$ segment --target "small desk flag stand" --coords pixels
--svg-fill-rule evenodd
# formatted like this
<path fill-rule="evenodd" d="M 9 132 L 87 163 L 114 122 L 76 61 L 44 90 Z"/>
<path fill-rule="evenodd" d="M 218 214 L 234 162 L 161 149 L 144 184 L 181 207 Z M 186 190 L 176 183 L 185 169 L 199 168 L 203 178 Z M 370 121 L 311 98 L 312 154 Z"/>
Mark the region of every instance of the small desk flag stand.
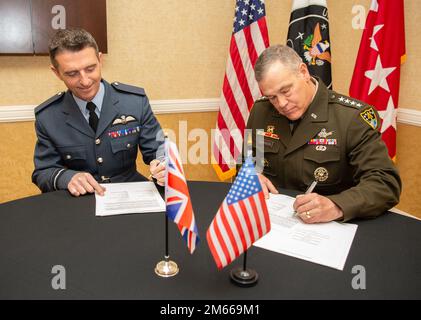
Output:
<path fill-rule="evenodd" d="M 165 219 L 166 239 L 166 245 L 165 260 L 157 264 L 155 271 L 159 276 L 168 277 L 176 275 L 179 270 L 176 263 L 169 260 L 168 247 L 168 219 L 171 219 L 177 225 L 182 237 L 186 243 L 188 249 L 191 255 L 195 250 L 196 246 L 199 241 L 199 236 L 194 214 L 193 208 L 182 164 L 182 160 L 178 151 L 176 144 L 172 142 L 165 136 L 165 193 L 166 215 Z"/>
<path fill-rule="evenodd" d="M 247 249 L 243 255 L 243 268 L 237 268 L 230 270 L 230 277 L 232 282 L 236 285 L 242 287 L 251 287 L 256 285 L 259 277 L 257 272 L 255 270 L 247 268 Z M 252 157 L 252 137 L 249 133 L 247 140 L 247 157 Z"/>
<path fill-rule="evenodd" d="M 168 217 L 166 213 L 165 216 L 165 253 L 164 260 L 159 262 L 156 266 L 155 268 L 155 272 L 158 276 L 163 277 L 171 277 L 176 275 L 179 271 L 178 265 L 173 261 L 170 260 L 169 252 L 168 247 Z"/>
<path fill-rule="evenodd" d="M 230 275 L 231 281 L 238 286 L 245 287 L 251 287 L 257 284 L 258 280 L 258 274 L 255 270 L 247 268 L 247 249 L 244 253 L 243 260 L 243 267 L 241 268 L 236 268 L 231 270 Z"/>
<path fill-rule="evenodd" d="M 168 245 L 168 215 L 166 211 L 165 216 L 165 253 L 164 260 L 158 262 L 155 268 L 155 272 L 158 276 L 163 277 L 170 277 L 174 276 L 179 273 L 179 268 L 177 264 L 173 261 L 170 260 Z M 168 163 L 167 142 L 168 137 L 169 136 L 165 135 L 165 161 L 166 165 Z"/>

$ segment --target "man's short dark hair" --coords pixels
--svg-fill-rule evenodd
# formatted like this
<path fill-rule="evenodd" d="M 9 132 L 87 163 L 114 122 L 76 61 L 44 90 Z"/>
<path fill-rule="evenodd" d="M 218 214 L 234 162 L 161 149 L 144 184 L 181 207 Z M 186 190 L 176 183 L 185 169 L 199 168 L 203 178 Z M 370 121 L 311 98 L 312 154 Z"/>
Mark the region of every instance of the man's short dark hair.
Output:
<path fill-rule="evenodd" d="M 55 58 L 58 53 L 65 51 L 71 51 L 76 52 L 84 49 L 88 47 L 91 47 L 95 49 L 97 56 L 99 51 L 97 44 L 95 40 L 91 34 L 85 30 L 80 28 L 74 28 L 70 29 L 66 29 L 57 31 L 51 39 L 49 43 L 49 54 L 52 65 L 56 68 L 59 66 Z"/>

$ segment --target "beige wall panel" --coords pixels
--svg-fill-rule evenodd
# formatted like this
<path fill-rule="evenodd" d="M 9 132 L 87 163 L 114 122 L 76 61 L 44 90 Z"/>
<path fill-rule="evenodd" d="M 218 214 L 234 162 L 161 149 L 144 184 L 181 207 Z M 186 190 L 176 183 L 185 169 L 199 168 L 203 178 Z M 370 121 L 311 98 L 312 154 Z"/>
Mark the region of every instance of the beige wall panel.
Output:
<path fill-rule="evenodd" d="M 421 146 L 421 127 L 398 124 L 397 153 L 397 163 L 403 183 L 403 190 L 400 203 L 397 207 L 402 210 L 417 216 L 421 218 L 421 200 L 420 196 L 421 192 L 421 152 L 420 154 Z"/>
<path fill-rule="evenodd" d="M 286 1 L 268 0 L 264 3 L 266 3 L 266 16 L 269 38 L 271 44 L 285 44 L 288 30 L 289 19 L 291 11 L 291 1 Z"/>
<path fill-rule="evenodd" d="M 158 115 L 157 117 L 161 125 L 164 130 L 170 129 L 175 133 L 176 137 L 175 141 L 179 147 L 180 157 L 181 155 L 186 178 L 189 180 L 212 181 L 219 181 L 217 176 L 211 165 L 208 164 L 211 162 L 211 147 L 210 140 L 211 130 L 215 128 L 217 113 L 215 112 L 209 112 L 205 113 L 195 113 L 167 115 Z M 140 172 L 145 176 L 149 176 L 148 167 L 144 165 L 139 157 L 137 162 Z M 188 138 L 190 133 L 192 135 L 198 130 L 203 131 L 209 139 L 205 139 L 194 136 Z M 187 152 L 183 152 L 183 150 L 179 143 L 180 139 L 188 139 L 187 148 Z M 194 147 L 199 145 L 199 144 L 204 146 L 204 148 L 200 148 L 200 153 L 194 154 L 193 151 L 199 149 Z M 200 156 L 207 160 L 202 161 L 194 160 Z M 204 140 L 204 144 L 200 143 Z M 190 151 L 192 154 L 188 155 Z"/>
<path fill-rule="evenodd" d="M 419 88 L 419 82 L 418 80 L 421 61 L 421 57 L 419 53 L 421 49 L 421 43 L 417 39 L 419 36 L 419 22 L 421 19 L 421 1 L 411 1 L 405 0 L 405 25 L 406 47 L 406 62 L 402 67 L 400 89 L 400 94 L 399 107 L 421 110 L 421 91 Z"/>
<path fill-rule="evenodd" d="M 109 53 L 105 60 L 105 77 L 131 83 L 145 87 L 151 99 L 163 99 L 217 97 L 220 93 L 229 43 L 229 34 L 232 27 L 233 1 L 182 0 L 135 1 L 129 0 L 107 1 L 109 21 Z"/>
<path fill-rule="evenodd" d="M 34 148 L 36 139 L 33 122 L 22 122 L 20 123 L 0 123 L 0 139 L 3 143 L 0 143 L 0 203 L 6 201 L 39 193 L 38 188 L 32 184 L 31 179 L 32 172 L 34 168 L 33 161 Z"/>
<path fill-rule="evenodd" d="M 55 77 L 49 69 L 49 57 L 13 56 L 0 56 L 0 81 L 5 84 L 0 86 L 0 107 L 6 105 L 36 105 L 47 99 L 55 93 L 65 88 Z"/>

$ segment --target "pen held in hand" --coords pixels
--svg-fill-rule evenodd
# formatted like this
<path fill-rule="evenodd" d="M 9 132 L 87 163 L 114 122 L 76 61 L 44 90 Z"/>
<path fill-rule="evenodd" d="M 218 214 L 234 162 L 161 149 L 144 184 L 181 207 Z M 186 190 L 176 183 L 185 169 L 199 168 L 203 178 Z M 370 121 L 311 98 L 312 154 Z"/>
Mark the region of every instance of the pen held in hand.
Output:
<path fill-rule="evenodd" d="M 165 168 L 166 161 L 165 163 L 165 159 L 162 160 L 156 159 L 159 160 L 159 164 L 158 162 L 157 167 L 161 165 L 163 165 Z M 148 177 L 148 178 L 149 181 L 153 181 L 153 179 L 156 179 L 154 175 L 154 174 L 151 173 Z"/>
<path fill-rule="evenodd" d="M 314 180 L 305 192 L 305 194 L 308 194 L 312 192 L 316 186 L 318 182 L 316 179 L 315 182 Z"/>
<path fill-rule="evenodd" d="M 304 194 L 308 194 L 312 192 L 316 186 L 318 182 L 317 180 L 314 180 L 307 189 Z M 299 215 L 298 212 L 294 211 L 294 216 L 298 216 Z"/>

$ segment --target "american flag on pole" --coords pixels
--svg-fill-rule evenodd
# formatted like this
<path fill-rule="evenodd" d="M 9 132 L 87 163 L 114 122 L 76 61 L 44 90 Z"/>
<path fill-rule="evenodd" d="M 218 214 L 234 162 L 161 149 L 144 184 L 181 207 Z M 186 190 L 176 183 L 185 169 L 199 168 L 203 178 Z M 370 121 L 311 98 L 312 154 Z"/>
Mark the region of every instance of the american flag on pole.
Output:
<path fill-rule="evenodd" d="M 233 28 L 230 45 L 220 102 L 220 106 L 214 138 L 213 149 L 213 166 L 218 176 L 222 181 L 231 178 L 236 172 L 235 167 L 236 161 L 241 158 L 242 146 L 245 128 L 250 110 L 255 100 L 262 96 L 254 76 L 254 66 L 258 57 L 265 48 L 269 46 L 269 40 L 265 16 L 265 5 L 264 0 L 236 0 Z"/>
<path fill-rule="evenodd" d="M 372 0 L 370 9 L 367 17 L 364 31 L 361 40 L 358 54 L 350 87 L 350 96 L 363 101 L 376 107 L 382 120 L 381 130 L 382 138 L 388 148 L 389 156 L 394 160 L 396 155 L 396 122 L 398 105 L 400 78 L 400 68 L 406 57 L 405 52 L 404 4 L 404 0 Z"/>
<path fill-rule="evenodd" d="M 186 242 L 190 253 L 193 253 L 199 240 L 198 232 L 188 188 L 184 174 L 182 164 L 176 145 L 166 138 L 165 141 L 166 167 L 165 192 L 166 213 L 169 218 L 177 224 L 183 238 Z"/>
<path fill-rule="evenodd" d="M 209 227 L 207 233 L 207 240 L 210 250 L 219 269 L 223 268 L 234 260 L 245 251 L 256 241 L 264 235 L 269 232 L 271 227 L 265 199 L 259 180 L 252 161 L 250 157 L 248 157 L 239 172 L 228 194 L 224 200 Z"/>

